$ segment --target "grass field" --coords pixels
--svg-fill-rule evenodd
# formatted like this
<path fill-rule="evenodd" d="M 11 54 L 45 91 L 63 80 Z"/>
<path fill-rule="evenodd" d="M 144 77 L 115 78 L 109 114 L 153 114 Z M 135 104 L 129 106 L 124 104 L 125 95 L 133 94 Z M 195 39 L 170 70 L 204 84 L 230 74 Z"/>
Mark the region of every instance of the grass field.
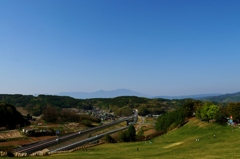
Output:
<path fill-rule="evenodd" d="M 150 141 L 135 142 L 131 143 L 127 143 L 105 144 L 87 149 L 87 151 L 82 151 L 82 150 L 71 153 L 59 154 L 50 156 L 36 157 L 28 157 L 28 159 L 42 158 L 47 159 L 66 159 L 64 158 L 71 159 L 79 158 L 84 159 L 123 159 L 157 159 L 161 158 L 166 159 L 172 159 L 174 158 L 183 159 L 233 159 L 240 158 L 240 130 L 238 127 L 233 129 L 228 126 L 221 126 L 211 123 L 202 122 L 197 119 L 192 118 L 187 124 L 180 128 L 172 131 L 162 136 L 156 138 Z M 200 141 L 195 141 L 198 137 Z"/>

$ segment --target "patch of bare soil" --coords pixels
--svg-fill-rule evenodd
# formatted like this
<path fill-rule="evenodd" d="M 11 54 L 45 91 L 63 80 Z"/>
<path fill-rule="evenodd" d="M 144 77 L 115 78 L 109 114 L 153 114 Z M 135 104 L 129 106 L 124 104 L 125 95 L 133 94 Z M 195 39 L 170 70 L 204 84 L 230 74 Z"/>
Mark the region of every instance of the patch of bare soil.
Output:
<path fill-rule="evenodd" d="M 29 137 L 30 140 L 34 142 L 36 142 L 48 139 L 57 137 L 55 136 L 41 136 L 39 137 Z"/>
<path fill-rule="evenodd" d="M 40 137 L 30 137 L 27 139 L 21 139 L 23 140 L 17 139 L 19 140 L 14 141 L 0 142 L 0 146 L 11 146 L 24 145 L 36 142 L 43 140 L 49 139 L 54 137 L 56 136 L 42 136 Z"/>
<path fill-rule="evenodd" d="M 17 111 L 21 113 L 23 115 L 27 115 L 28 113 L 29 112 L 22 107 L 16 107 Z"/>
<path fill-rule="evenodd" d="M 32 143 L 31 140 L 27 139 L 23 140 L 18 140 L 14 141 L 0 142 L 0 146 L 12 146 L 23 145 L 27 144 Z"/>
<path fill-rule="evenodd" d="M 5 131 L 0 133 L 0 139 L 8 139 L 15 138 L 19 138 L 23 137 L 21 133 L 19 131 L 15 130 L 10 130 L 12 131 Z"/>

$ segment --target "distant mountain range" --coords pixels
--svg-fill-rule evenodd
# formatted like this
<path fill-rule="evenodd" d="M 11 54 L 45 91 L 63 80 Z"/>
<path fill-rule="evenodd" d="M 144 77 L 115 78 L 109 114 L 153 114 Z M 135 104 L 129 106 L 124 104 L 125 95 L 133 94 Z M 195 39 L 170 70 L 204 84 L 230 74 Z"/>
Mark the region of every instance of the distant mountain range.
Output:
<path fill-rule="evenodd" d="M 240 93 L 230 94 L 221 94 L 217 93 L 207 94 L 189 95 L 183 96 L 152 96 L 141 93 L 126 89 L 119 89 L 115 90 L 107 91 L 102 90 L 94 92 L 89 92 L 91 93 L 85 92 L 63 92 L 56 95 L 63 96 L 69 96 L 75 98 L 81 99 L 96 98 L 112 98 L 120 96 L 134 96 L 150 98 L 155 98 L 174 99 L 182 99 L 189 98 L 203 100 L 220 101 L 218 102 L 225 101 L 232 101 L 238 100 L 238 94 Z"/>
<path fill-rule="evenodd" d="M 204 94 L 192 95 L 178 96 L 157 96 L 153 98 L 157 98 L 172 99 L 184 99 L 188 98 L 195 99 L 201 99 L 205 98 L 210 97 L 221 95 L 220 93 L 214 93 L 210 94 Z"/>
<path fill-rule="evenodd" d="M 69 96 L 75 98 L 83 99 L 92 98 L 112 98 L 120 96 L 130 96 L 147 97 L 147 98 L 152 97 L 141 93 L 136 92 L 126 89 L 118 89 L 116 90 L 106 91 L 102 90 L 94 92 L 89 93 L 85 92 L 63 92 L 58 94 L 58 95 L 63 96 Z"/>
<path fill-rule="evenodd" d="M 184 96 L 152 96 L 144 94 L 126 89 L 119 89 L 115 90 L 107 91 L 102 90 L 94 92 L 89 93 L 85 92 L 63 92 L 56 95 L 63 96 L 69 96 L 75 98 L 81 99 L 98 98 L 112 98 L 120 96 L 133 96 L 151 98 L 155 98 L 174 99 L 183 99 L 190 98 L 200 100 L 206 100 L 220 102 L 240 102 L 240 92 L 228 94 L 222 94 L 218 93 L 206 94 L 190 95 Z"/>
<path fill-rule="evenodd" d="M 181 99 L 190 98 L 198 100 L 209 101 L 211 101 L 223 103 L 236 102 L 240 102 L 240 92 L 235 93 L 221 94 L 202 94 L 198 95 L 182 96 L 161 96 L 157 98 L 173 99 Z"/>
<path fill-rule="evenodd" d="M 218 102 L 222 102 L 226 103 L 231 102 L 240 102 L 240 92 L 236 92 L 238 93 L 232 93 L 215 96 L 212 96 L 203 98 L 199 98 L 202 100 L 206 100 Z"/>

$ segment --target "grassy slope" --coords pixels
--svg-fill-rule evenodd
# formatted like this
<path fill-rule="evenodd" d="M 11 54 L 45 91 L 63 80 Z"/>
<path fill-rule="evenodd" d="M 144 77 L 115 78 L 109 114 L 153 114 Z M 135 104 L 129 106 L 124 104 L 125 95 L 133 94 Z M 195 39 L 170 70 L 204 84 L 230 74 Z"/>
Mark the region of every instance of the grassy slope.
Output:
<path fill-rule="evenodd" d="M 197 158 L 211 159 L 218 158 L 225 158 L 229 159 L 234 158 L 240 158 L 239 148 L 240 138 L 240 128 L 235 128 L 232 132 L 232 128 L 227 126 L 221 126 L 210 123 L 202 122 L 196 119 L 192 119 L 184 126 L 176 130 L 172 131 L 165 135 L 159 137 L 155 139 L 150 143 L 149 141 L 145 142 L 126 143 L 110 144 L 105 144 L 98 146 L 90 148 L 86 151 L 77 151 L 73 153 L 65 154 L 61 154 L 49 156 L 44 156 L 44 158 L 49 159 L 53 158 L 64 159 L 66 158 L 71 159 L 79 158 L 84 159 L 101 159 L 99 158 L 108 159 L 108 158 L 115 159 L 120 159 L 124 158 L 133 159 L 148 158 L 146 159 L 169 158 L 169 159 L 176 158 L 188 159 Z M 199 138 L 199 142 L 194 141 L 197 138 Z M 215 133 L 216 138 L 212 137 Z M 30 159 L 36 157 L 29 157 Z M 138 147 L 139 151 L 136 151 Z M 41 157 L 37 157 L 40 159 Z"/>

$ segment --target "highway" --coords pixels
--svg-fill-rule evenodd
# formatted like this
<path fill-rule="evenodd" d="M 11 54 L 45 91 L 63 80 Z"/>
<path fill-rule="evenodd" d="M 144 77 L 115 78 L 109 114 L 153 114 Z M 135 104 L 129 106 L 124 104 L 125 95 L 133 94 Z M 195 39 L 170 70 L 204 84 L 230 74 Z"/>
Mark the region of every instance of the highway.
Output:
<path fill-rule="evenodd" d="M 85 130 L 84 130 L 77 132 L 69 134 L 59 137 L 58 137 L 51 139 L 45 140 L 35 143 L 22 147 L 12 150 L 12 153 L 18 152 L 19 153 L 25 153 L 30 154 L 39 150 L 41 150 L 48 147 L 53 145 L 58 144 L 59 141 L 64 141 L 78 136 L 83 134 L 88 133 L 114 125 L 131 119 L 134 118 L 134 122 L 135 120 L 137 115 L 136 111 L 135 114 L 129 117 L 124 118 L 116 121 L 96 127 Z M 94 138 L 88 138 L 92 140 Z M 100 137 L 101 136 L 98 136 L 98 140 Z M 119 131 L 118 129 L 117 131 Z M 96 139 L 95 137 L 94 139 Z M 88 140 L 87 138 L 86 140 Z"/>
<path fill-rule="evenodd" d="M 128 126 L 123 127 L 118 129 L 114 129 L 116 130 L 111 131 L 98 135 L 94 136 L 84 140 L 79 141 L 63 147 L 50 151 L 51 152 L 60 151 L 73 149 L 74 148 L 85 144 L 90 142 L 98 140 L 103 137 L 103 136 L 107 134 L 111 134 L 117 132 L 128 128 Z"/>

